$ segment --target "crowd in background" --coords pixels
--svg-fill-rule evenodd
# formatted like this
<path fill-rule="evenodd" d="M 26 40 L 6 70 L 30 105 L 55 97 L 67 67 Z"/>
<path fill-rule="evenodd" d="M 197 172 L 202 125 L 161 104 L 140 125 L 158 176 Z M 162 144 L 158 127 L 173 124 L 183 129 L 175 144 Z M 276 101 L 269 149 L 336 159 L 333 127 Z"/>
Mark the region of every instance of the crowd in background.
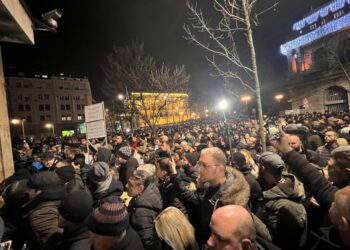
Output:
<path fill-rule="evenodd" d="M 258 120 L 247 117 L 233 117 L 225 121 L 202 120 L 160 127 L 153 131 L 139 129 L 129 134 L 109 134 L 106 141 L 100 140 L 87 141 L 84 137 L 58 138 L 45 138 L 41 140 L 18 140 L 14 142 L 15 173 L 1 183 L 0 236 L 3 242 L 12 241 L 11 249 L 68 249 L 72 250 L 89 249 L 101 250 L 128 249 L 172 249 L 176 250 L 215 249 L 350 249 L 350 132 L 350 115 L 345 113 L 308 113 L 300 115 L 273 117 L 266 117 L 263 136 L 267 137 L 267 151 L 262 153 L 261 136 Z M 271 128 L 279 129 L 276 134 L 272 134 Z"/>

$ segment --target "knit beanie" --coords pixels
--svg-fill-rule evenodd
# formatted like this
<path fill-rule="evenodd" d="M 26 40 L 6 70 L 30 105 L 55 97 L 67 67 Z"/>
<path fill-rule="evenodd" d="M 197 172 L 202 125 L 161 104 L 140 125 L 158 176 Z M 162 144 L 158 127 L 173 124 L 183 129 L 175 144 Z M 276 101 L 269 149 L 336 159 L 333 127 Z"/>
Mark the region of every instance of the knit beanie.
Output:
<path fill-rule="evenodd" d="M 96 209 L 94 209 L 89 219 L 88 227 L 91 232 L 101 235 L 108 236 L 114 236 L 118 235 L 124 231 L 129 225 L 129 216 L 126 208 L 123 202 L 119 197 L 115 196 L 111 196 L 103 200 Z"/>
<path fill-rule="evenodd" d="M 191 166 L 195 166 L 196 165 L 198 160 L 199 160 L 199 154 L 195 152 L 193 153 L 187 153 L 186 152 L 185 157 L 191 165 Z"/>
<path fill-rule="evenodd" d="M 128 160 L 131 156 L 132 155 L 131 148 L 130 146 L 122 146 L 121 148 L 117 150 L 116 155 L 126 160 Z"/>
<path fill-rule="evenodd" d="M 95 182 L 100 182 L 104 181 L 108 178 L 109 174 L 109 167 L 107 163 L 101 161 L 99 162 L 95 162 L 89 172 L 88 175 L 89 180 Z"/>
<path fill-rule="evenodd" d="M 84 221 L 90 214 L 92 211 L 92 204 L 93 202 L 91 196 L 85 191 L 77 191 L 68 194 L 63 198 L 61 203 L 58 208 L 59 213 L 67 220 L 75 223 L 79 223 Z"/>

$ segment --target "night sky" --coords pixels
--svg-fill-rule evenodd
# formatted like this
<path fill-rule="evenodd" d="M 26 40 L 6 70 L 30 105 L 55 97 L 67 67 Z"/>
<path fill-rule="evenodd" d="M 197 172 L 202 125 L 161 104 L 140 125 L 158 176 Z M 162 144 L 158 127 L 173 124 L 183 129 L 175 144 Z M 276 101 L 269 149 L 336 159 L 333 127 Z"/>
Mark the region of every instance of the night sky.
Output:
<path fill-rule="evenodd" d="M 164 62 L 174 64 L 185 64 L 188 72 L 191 76 L 190 84 L 194 96 L 202 100 L 211 99 L 223 93 L 220 89 L 223 79 L 208 76 L 212 72 L 205 59 L 205 51 L 186 42 L 183 38 L 185 34 L 181 26 L 187 21 L 187 11 L 184 0 L 37 0 L 26 0 L 34 18 L 40 19 L 41 14 L 58 7 L 63 13 L 63 17 L 59 22 L 58 34 L 35 32 L 36 46 L 9 44 L 2 44 L 5 71 L 8 75 L 19 71 L 30 73 L 57 74 L 61 72 L 77 76 L 88 76 L 92 87 L 93 97 L 97 100 L 104 99 L 99 89 L 104 79 L 99 66 L 114 44 L 120 46 L 129 44 L 133 41 L 143 42 L 146 53 L 153 56 L 159 63 Z M 311 10 L 330 1 L 322 0 L 280 0 L 276 11 L 271 11 L 262 17 L 261 25 L 254 30 L 258 61 L 263 88 L 263 94 L 272 89 L 279 91 L 286 72 L 286 58 L 279 53 L 279 45 L 284 42 L 291 32 L 292 24 Z M 260 0 L 265 4 L 274 4 L 274 0 Z M 211 0 L 197 0 L 203 5 Z"/>

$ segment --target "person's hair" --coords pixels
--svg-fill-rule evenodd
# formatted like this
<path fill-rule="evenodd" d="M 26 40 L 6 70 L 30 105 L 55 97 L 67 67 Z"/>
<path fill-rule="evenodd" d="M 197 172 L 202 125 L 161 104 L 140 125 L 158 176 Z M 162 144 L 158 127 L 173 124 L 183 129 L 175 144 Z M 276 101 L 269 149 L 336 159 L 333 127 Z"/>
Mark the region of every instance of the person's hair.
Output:
<path fill-rule="evenodd" d="M 156 172 L 156 168 L 154 164 L 147 163 L 147 164 L 142 165 L 137 168 L 137 170 L 142 170 L 148 173 L 149 175 L 154 176 Z"/>
<path fill-rule="evenodd" d="M 137 184 L 142 185 L 146 188 L 150 182 L 150 176 L 146 171 L 142 170 L 135 170 L 131 176 L 130 178 L 134 180 Z"/>
<path fill-rule="evenodd" d="M 58 166 L 63 167 L 71 166 L 71 160 L 67 159 L 63 159 L 65 160 L 62 160 L 56 163 L 56 165 L 60 165 Z"/>
<path fill-rule="evenodd" d="M 224 166 L 226 166 L 227 162 L 227 159 L 225 154 L 220 148 L 214 147 L 212 148 L 206 148 L 201 151 L 201 154 L 204 154 L 209 153 L 213 158 L 216 164 Z"/>
<path fill-rule="evenodd" d="M 156 217 L 155 222 L 155 228 L 158 236 L 166 242 L 172 249 L 177 250 L 183 250 L 190 246 L 194 249 L 198 249 L 198 246 L 197 246 L 193 227 L 183 213 L 178 209 L 174 207 L 169 207 L 164 210 Z"/>
<path fill-rule="evenodd" d="M 169 175 L 171 174 L 171 169 L 169 161 L 169 158 L 166 158 L 162 157 L 164 158 L 159 158 L 157 161 L 157 165 L 162 171 L 166 171 L 168 176 Z"/>
<path fill-rule="evenodd" d="M 249 167 L 253 161 L 253 159 L 250 153 L 247 149 L 243 149 L 238 152 L 242 153 L 245 157 L 246 161 L 246 163 Z"/>
<path fill-rule="evenodd" d="M 73 160 L 73 162 L 75 165 L 79 165 L 80 167 L 84 166 L 85 162 L 85 158 L 84 154 L 77 154 Z"/>
<path fill-rule="evenodd" d="M 335 166 L 339 167 L 341 169 L 350 169 L 350 152 L 337 152 L 333 154 L 333 158 L 335 163 Z M 348 171 L 347 174 L 347 178 L 350 179 L 350 174 Z"/>

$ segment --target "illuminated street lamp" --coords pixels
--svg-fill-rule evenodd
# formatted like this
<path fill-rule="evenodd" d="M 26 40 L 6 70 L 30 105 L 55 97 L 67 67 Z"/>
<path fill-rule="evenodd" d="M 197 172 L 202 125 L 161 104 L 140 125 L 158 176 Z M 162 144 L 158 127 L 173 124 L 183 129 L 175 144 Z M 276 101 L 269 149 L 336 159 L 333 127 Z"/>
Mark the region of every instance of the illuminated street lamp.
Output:
<path fill-rule="evenodd" d="M 53 128 L 52 129 L 53 136 L 54 134 L 55 136 L 54 126 L 55 125 L 51 123 L 47 123 L 46 125 L 45 123 L 45 127 L 49 129 Z"/>
<path fill-rule="evenodd" d="M 22 128 L 22 132 L 23 140 L 25 140 L 25 134 L 24 123 L 25 119 L 13 119 L 12 118 L 11 123 L 15 125 L 20 124 L 21 124 Z"/>
<path fill-rule="evenodd" d="M 118 94 L 117 96 L 118 100 L 122 101 L 123 99 L 124 101 L 125 96 L 122 94 Z"/>
<path fill-rule="evenodd" d="M 281 102 L 281 101 L 284 97 L 284 95 L 282 94 L 278 94 L 274 97 L 277 102 Z"/>
<path fill-rule="evenodd" d="M 232 151 L 232 145 L 230 133 L 230 127 L 228 126 L 225 112 L 227 109 L 229 104 L 228 104 L 227 100 L 224 99 L 220 101 L 218 105 L 219 109 L 222 110 L 224 118 L 224 122 L 225 130 L 226 131 L 229 144 L 229 148 L 231 160 L 232 160 L 233 156 Z"/>

